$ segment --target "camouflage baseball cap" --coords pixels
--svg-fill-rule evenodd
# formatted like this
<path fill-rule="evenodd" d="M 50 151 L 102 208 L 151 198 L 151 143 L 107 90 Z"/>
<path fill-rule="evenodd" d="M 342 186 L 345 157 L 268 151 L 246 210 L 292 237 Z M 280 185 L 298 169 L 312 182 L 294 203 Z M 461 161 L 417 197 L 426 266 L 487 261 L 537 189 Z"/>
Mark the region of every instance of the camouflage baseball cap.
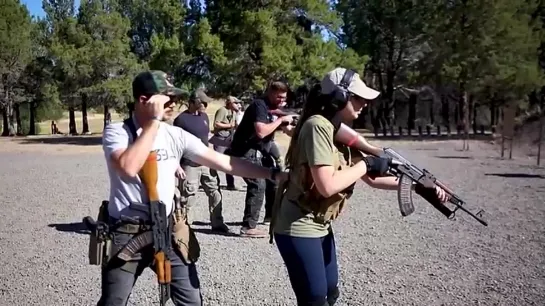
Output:
<path fill-rule="evenodd" d="M 132 84 L 133 96 L 136 99 L 143 95 L 145 96 L 149 96 L 157 94 L 162 94 L 177 97 L 188 94 L 185 91 L 176 87 L 168 80 L 168 76 L 165 72 L 157 70 L 152 70 L 150 71 L 145 71 L 138 74 L 134 79 Z"/>

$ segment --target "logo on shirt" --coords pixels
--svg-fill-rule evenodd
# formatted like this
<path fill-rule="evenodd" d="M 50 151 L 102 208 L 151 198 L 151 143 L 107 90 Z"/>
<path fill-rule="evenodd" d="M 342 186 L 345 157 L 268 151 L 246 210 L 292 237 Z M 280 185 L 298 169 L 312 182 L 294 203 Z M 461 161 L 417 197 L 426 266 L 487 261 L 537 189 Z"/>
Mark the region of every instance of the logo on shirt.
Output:
<path fill-rule="evenodd" d="M 165 161 L 171 159 L 175 159 L 176 157 L 173 153 L 165 149 L 157 149 L 153 151 L 155 151 L 157 156 L 156 160 L 159 161 Z"/>

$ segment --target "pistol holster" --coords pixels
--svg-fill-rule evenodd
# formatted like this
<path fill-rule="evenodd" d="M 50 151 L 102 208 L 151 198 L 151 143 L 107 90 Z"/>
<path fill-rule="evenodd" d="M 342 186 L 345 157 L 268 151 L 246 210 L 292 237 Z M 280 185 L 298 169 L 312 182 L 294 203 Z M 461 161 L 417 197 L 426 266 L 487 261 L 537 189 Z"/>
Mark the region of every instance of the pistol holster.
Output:
<path fill-rule="evenodd" d="M 97 266 L 105 265 L 110 257 L 111 249 L 111 237 L 108 224 L 109 218 L 108 207 L 109 201 L 102 201 L 96 223 L 91 217 L 84 218 L 84 223 L 90 231 L 90 235 L 88 256 L 90 265 L 99 265 Z"/>

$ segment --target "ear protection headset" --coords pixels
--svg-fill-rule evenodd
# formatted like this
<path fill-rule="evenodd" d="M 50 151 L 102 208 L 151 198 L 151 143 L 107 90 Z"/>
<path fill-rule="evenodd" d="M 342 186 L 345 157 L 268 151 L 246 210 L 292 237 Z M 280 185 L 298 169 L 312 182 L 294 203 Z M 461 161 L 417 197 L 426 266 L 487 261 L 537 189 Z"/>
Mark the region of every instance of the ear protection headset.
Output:
<path fill-rule="evenodd" d="M 346 69 L 346 70 L 340 82 L 332 93 L 332 99 L 331 103 L 334 109 L 334 111 L 338 111 L 343 109 L 346 105 L 350 96 L 348 89 L 353 78 L 355 73 L 353 70 Z"/>

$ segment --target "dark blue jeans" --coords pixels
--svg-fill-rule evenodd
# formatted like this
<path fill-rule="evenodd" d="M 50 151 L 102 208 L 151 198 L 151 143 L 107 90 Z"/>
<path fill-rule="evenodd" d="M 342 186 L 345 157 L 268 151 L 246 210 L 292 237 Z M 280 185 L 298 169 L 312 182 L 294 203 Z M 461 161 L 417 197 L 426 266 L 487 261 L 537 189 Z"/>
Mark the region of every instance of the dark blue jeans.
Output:
<path fill-rule="evenodd" d="M 305 238 L 295 237 L 279 234 L 274 234 L 276 244 L 286 266 L 292 287 L 297 299 L 298 306 L 326 306 L 334 305 L 339 296 L 338 283 L 338 269 L 334 236 L 331 231 L 327 236 L 319 238 Z"/>

